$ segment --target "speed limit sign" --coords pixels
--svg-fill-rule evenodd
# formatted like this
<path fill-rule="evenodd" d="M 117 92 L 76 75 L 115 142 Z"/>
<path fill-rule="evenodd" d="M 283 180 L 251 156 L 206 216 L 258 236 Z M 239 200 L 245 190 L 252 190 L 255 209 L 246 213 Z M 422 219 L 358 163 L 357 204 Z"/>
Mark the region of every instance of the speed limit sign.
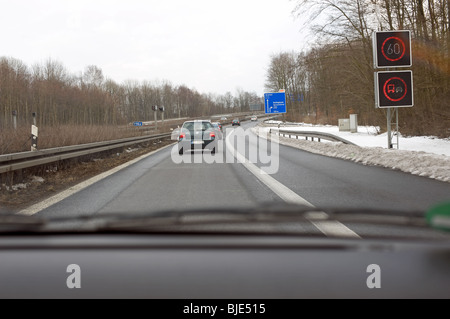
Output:
<path fill-rule="evenodd" d="M 387 31 L 375 32 L 373 37 L 374 43 L 374 67 L 377 68 L 406 67 L 411 67 L 412 63 L 411 54 L 411 34 L 409 30 L 404 31 Z"/>

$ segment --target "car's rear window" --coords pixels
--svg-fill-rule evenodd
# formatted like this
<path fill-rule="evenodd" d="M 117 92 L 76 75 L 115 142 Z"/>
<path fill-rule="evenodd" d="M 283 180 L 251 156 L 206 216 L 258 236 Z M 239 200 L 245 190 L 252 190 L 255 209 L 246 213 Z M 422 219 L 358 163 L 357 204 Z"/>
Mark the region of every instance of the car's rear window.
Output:
<path fill-rule="evenodd" d="M 193 132 L 195 130 L 200 130 L 205 131 L 212 128 L 212 124 L 209 122 L 188 122 L 183 125 L 183 128 L 188 130 L 191 132 Z"/>

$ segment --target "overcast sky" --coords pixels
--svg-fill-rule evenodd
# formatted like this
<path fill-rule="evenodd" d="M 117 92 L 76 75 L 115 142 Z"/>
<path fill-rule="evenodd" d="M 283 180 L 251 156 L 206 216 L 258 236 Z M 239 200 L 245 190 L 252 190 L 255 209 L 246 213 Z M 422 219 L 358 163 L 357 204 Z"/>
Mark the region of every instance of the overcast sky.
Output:
<path fill-rule="evenodd" d="M 286 51 L 299 51 L 305 48 L 305 40 L 301 31 L 301 22 L 293 18 L 292 11 L 296 4 L 295 0 L 95 0 L 0 0 L 0 55 L 18 59 L 30 66 L 36 63 L 42 63 L 49 58 L 59 61 L 73 74 L 78 74 L 89 65 L 95 65 L 102 69 L 105 76 L 119 83 L 128 80 L 170 81 L 174 85 L 185 85 L 202 93 L 224 94 L 228 91 L 235 93 L 237 88 L 263 95 L 265 78 L 271 55 Z"/>

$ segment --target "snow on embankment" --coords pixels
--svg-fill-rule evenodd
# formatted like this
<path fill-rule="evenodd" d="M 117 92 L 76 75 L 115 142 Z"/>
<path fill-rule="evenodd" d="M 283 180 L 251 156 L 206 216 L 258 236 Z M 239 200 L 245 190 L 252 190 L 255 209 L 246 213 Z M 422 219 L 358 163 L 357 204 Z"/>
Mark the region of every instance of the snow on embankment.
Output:
<path fill-rule="evenodd" d="M 349 160 L 367 165 L 375 165 L 393 169 L 446 182 L 450 182 L 450 156 L 431 153 L 424 151 L 401 150 L 370 146 L 365 146 L 363 139 L 359 136 L 358 146 L 348 145 L 342 143 L 309 141 L 301 138 L 298 139 L 285 137 L 279 137 L 279 143 L 322 155 Z M 267 137 L 271 127 L 256 127 L 252 129 L 256 134 L 262 137 Z M 450 150 L 450 141 L 443 140 L 448 143 L 448 147 Z M 292 130 L 288 127 L 282 129 Z M 371 136 L 366 137 L 369 141 Z M 311 127 L 307 128 L 310 132 Z M 277 128 L 276 126 L 271 128 Z"/>

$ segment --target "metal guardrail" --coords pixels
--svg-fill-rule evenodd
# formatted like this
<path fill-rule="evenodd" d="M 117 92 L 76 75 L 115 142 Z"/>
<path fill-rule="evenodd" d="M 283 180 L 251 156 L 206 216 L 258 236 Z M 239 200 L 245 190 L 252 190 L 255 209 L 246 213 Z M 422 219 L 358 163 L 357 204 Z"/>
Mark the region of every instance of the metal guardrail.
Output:
<path fill-rule="evenodd" d="M 110 150 L 124 147 L 153 140 L 164 138 L 170 138 L 171 133 L 167 133 L 148 136 L 134 137 L 117 140 L 85 144 L 62 147 L 48 149 L 32 152 L 24 152 L 4 155 L 0 155 L 0 174 L 37 166 L 59 161 L 97 153 Z"/>
<path fill-rule="evenodd" d="M 0 155 L 0 174 L 47 164 L 73 158 L 124 147 L 157 139 L 166 138 L 171 138 L 172 133 L 165 133 L 154 135 L 128 138 L 117 140 L 69 146 L 40 150 L 33 152 L 23 152 L 10 154 Z M 239 115 L 233 114 L 233 118 L 236 116 L 244 116 L 251 113 L 240 113 Z"/>
<path fill-rule="evenodd" d="M 322 139 L 323 139 L 335 142 L 343 142 L 341 143 L 357 146 L 356 144 L 338 136 L 329 133 L 310 131 L 294 131 L 286 130 L 274 129 L 270 129 L 270 135 L 274 132 L 281 136 L 281 135 L 285 136 L 288 135 L 289 137 L 294 136 L 298 137 L 299 136 L 306 137 L 306 139 L 310 138 L 313 142 L 316 137 L 320 143 L 321 138 Z"/>

